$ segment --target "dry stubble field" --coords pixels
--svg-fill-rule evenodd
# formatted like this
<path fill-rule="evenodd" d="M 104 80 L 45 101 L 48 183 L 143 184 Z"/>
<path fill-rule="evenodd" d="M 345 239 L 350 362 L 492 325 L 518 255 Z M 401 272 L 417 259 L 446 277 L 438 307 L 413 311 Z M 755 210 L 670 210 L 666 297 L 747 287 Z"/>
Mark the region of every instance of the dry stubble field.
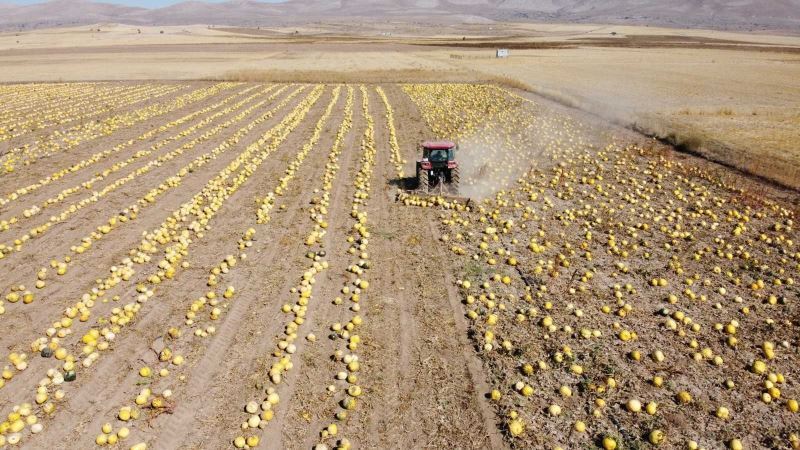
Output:
<path fill-rule="evenodd" d="M 0 448 L 445 448 L 800 448 L 800 314 L 796 281 L 800 267 L 796 211 L 770 188 L 596 120 L 497 86 L 461 84 L 285 84 L 222 82 L 108 82 L 10 85 L 0 86 L 0 187 L 1 323 Z M 432 135 L 461 141 L 469 205 L 398 191 L 397 186 L 412 173 L 416 142 Z"/>

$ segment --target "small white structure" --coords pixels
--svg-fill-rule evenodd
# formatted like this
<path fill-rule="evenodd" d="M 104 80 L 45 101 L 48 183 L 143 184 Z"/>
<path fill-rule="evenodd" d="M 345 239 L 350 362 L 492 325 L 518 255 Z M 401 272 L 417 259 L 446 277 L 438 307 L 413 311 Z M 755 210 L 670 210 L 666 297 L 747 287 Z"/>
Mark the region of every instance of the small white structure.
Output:
<path fill-rule="evenodd" d="M 496 52 L 496 58 L 507 58 L 509 55 L 509 50 L 507 49 L 497 49 Z"/>

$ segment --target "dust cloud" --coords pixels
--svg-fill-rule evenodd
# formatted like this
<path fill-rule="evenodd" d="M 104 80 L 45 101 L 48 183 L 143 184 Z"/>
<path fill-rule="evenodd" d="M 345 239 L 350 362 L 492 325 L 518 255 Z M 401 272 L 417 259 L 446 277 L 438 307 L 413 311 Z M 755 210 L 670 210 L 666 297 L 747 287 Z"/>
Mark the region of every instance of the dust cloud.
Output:
<path fill-rule="evenodd" d="M 477 199 L 488 198 L 495 192 L 495 188 L 489 180 L 485 178 L 490 162 L 485 156 L 488 152 L 487 148 L 470 140 L 462 141 L 459 148 L 460 152 L 458 156 L 460 167 L 461 180 L 459 188 L 459 194 L 466 197 Z"/>
<path fill-rule="evenodd" d="M 459 188 L 459 195 L 479 200 L 490 197 L 499 191 L 511 186 L 532 168 L 545 164 L 544 151 L 550 144 L 545 128 L 533 127 L 512 131 L 499 129 L 496 124 L 484 124 L 475 134 L 459 140 L 459 151 L 457 158 L 459 162 L 461 182 Z M 532 123 L 541 123 L 547 120 L 546 116 L 541 116 L 537 114 Z M 488 136 L 500 136 L 500 139 L 490 141 Z"/>
<path fill-rule="evenodd" d="M 657 138 L 677 147 L 693 152 L 701 152 L 705 139 L 697 133 L 687 129 L 678 129 L 665 118 L 645 113 L 639 110 L 633 100 L 627 102 L 623 96 L 609 98 L 605 97 L 601 100 L 590 101 L 560 90 L 530 85 L 526 85 L 526 90 L 565 107 L 577 109 L 595 116 L 605 121 L 637 132 L 647 136 Z"/>

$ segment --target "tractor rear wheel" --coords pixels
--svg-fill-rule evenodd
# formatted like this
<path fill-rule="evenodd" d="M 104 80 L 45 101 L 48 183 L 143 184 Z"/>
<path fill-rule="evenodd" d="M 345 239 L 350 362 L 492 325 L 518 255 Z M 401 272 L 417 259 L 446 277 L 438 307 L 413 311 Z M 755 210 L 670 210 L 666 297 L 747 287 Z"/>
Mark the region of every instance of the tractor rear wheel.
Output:
<path fill-rule="evenodd" d="M 457 192 L 458 192 L 459 185 L 460 181 L 460 174 L 458 166 L 451 171 L 451 184 L 453 189 Z"/>
<path fill-rule="evenodd" d="M 429 191 L 429 179 L 427 170 L 420 170 L 418 173 L 418 188 L 426 193 Z"/>

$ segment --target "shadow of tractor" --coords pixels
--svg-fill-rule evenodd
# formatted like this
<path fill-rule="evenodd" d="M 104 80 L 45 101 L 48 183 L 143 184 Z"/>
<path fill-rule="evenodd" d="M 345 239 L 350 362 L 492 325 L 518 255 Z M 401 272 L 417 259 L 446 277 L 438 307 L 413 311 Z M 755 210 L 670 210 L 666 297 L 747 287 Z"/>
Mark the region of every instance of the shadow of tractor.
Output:
<path fill-rule="evenodd" d="M 404 190 L 409 191 L 414 190 L 418 188 L 418 181 L 415 176 L 406 177 L 390 178 L 387 184 L 394 187 Z"/>

